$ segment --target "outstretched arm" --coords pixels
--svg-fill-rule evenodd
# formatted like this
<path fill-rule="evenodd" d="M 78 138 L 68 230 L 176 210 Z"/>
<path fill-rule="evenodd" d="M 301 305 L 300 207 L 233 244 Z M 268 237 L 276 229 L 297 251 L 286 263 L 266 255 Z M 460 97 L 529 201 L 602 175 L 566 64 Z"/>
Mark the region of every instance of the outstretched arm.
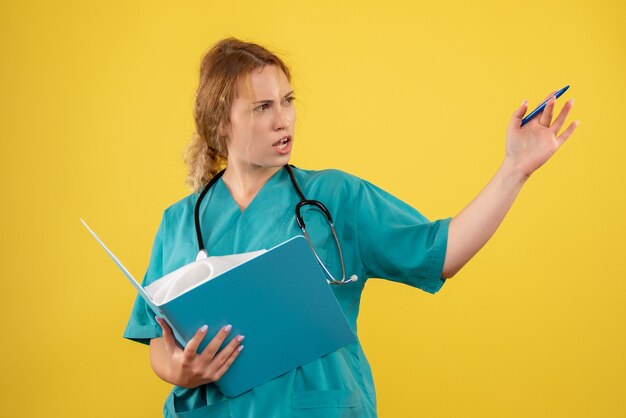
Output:
<path fill-rule="evenodd" d="M 573 122 L 558 137 L 557 134 L 563 125 L 573 105 L 573 98 L 566 102 L 561 112 L 552 124 L 552 117 L 556 99 L 552 96 L 541 114 L 530 121 L 524 127 L 520 127 L 522 119 L 527 109 L 526 100 L 513 114 L 507 131 L 505 159 L 495 175 L 485 187 L 458 215 L 453 218 L 449 226 L 447 249 L 442 276 L 447 279 L 453 276 L 479 251 L 495 232 L 509 210 L 525 182 L 533 172 L 547 161 L 574 131 L 580 122 Z"/>

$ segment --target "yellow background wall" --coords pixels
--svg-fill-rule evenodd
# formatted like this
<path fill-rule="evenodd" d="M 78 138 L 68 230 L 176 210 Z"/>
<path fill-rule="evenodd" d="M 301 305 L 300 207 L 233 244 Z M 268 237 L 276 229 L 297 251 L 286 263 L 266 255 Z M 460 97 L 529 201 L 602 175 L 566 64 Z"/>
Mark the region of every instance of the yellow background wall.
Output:
<path fill-rule="evenodd" d="M 181 154 L 193 131 L 192 109 L 201 55 L 217 40 L 231 35 L 263 44 L 283 56 L 293 69 L 298 115 L 293 164 L 308 168 L 339 168 L 367 179 L 407 201 L 431 219 L 456 215 L 493 176 L 503 157 L 506 126 L 513 111 L 527 97 L 532 108 L 552 90 L 571 84 L 556 109 L 572 96 L 577 100 L 569 121 L 582 120 L 575 134 L 528 182 L 503 225 L 486 247 L 435 296 L 404 286 L 374 279 L 365 290 L 359 322 L 360 337 L 375 374 L 380 417 L 626 417 L 626 385 L 625 164 L 624 104 L 626 64 L 626 7 L 618 1 L 372 2 L 345 2 L 242 1 L 230 2 L 101 1 L 4 1 L 0 6 L 0 80 L 1 292 L 0 417 L 158 417 L 169 388 L 150 371 L 147 348 L 121 339 L 135 293 L 78 221 L 84 216 L 137 277 L 142 277 L 162 210 L 188 193 Z"/>

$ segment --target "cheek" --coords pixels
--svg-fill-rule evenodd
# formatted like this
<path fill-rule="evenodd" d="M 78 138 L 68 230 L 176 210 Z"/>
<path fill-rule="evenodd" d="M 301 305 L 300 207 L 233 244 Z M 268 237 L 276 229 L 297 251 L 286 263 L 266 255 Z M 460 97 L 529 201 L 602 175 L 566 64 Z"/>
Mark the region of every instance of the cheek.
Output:
<path fill-rule="evenodd" d="M 292 106 L 288 115 L 288 119 L 291 127 L 295 126 L 296 118 L 296 111 L 295 107 Z"/>
<path fill-rule="evenodd" d="M 239 154 L 246 154 L 255 153 L 259 150 L 263 149 L 267 142 L 267 141 L 271 139 L 271 134 L 269 134 L 269 124 L 258 119 L 246 126 L 239 126 L 237 130 L 233 130 L 233 138 L 232 145 L 234 150 Z"/>
<path fill-rule="evenodd" d="M 262 140 L 271 135 L 272 129 L 271 117 L 269 115 L 263 115 L 256 118 L 255 119 L 250 127 L 252 139 L 257 141 Z"/>
<path fill-rule="evenodd" d="M 231 127 L 229 135 L 232 139 L 233 144 L 247 142 L 254 132 L 253 129 L 253 124 L 251 120 L 247 117 L 238 117 L 231 119 Z"/>

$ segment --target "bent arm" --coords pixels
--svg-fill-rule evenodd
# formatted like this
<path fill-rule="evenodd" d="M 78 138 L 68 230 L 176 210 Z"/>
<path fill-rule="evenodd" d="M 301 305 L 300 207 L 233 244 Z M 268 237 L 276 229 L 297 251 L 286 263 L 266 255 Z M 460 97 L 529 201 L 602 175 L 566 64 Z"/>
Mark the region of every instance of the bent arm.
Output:
<path fill-rule="evenodd" d="M 507 131 L 506 156 L 503 163 L 493 178 L 474 200 L 456 216 L 452 220 L 449 226 L 447 249 L 442 276 L 447 279 L 455 275 L 487 242 L 501 223 L 529 176 L 552 157 L 557 150 L 572 134 L 578 125 L 579 121 L 570 124 L 561 134 L 557 136 L 565 121 L 573 105 L 573 100 L 568 101 L 553 122 L 552 117 L 556 98 L 550 97 L 541 115 L 522 127 L 521 122 L 527 108 L 526 100 L 513 114 Z"/>
<path fill-rule="evenodd" d="M 451 221 L 449 227 L 447 247 L 442 277 L 447 278 L 453 277 L 488 241 L 502 222 L 512 205 L 528 177 L 522 172 L 516 168 L 512 160 L 506 158 L 494 176 L 479 194 L 456 216 Z"/>
<path fill-rule="evenodd" d="M 172 357 L 166 349 L 164 338 L 160 337 L 161 338 L 155 338 L 150 340 L 150 363 L 153 370 L 157 376 L 166 382 L 175 385 L 182 386 L 185 384 L 179 376 L 175 376 L 172 371 L 173 361 Z"/>

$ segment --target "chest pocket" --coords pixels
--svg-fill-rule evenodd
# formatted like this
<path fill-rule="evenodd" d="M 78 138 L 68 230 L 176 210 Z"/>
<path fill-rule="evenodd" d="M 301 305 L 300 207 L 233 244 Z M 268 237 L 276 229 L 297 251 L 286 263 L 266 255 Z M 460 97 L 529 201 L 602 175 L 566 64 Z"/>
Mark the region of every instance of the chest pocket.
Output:
<path fill-rule="evenodd" d="M 356 418 L 362 416 L 362 406 L 359 400 L 359 390 L 326 390 L 324 391 L 301 391 L 293 392 L 291 397 L 292 403 L 292 418 Z"/>

